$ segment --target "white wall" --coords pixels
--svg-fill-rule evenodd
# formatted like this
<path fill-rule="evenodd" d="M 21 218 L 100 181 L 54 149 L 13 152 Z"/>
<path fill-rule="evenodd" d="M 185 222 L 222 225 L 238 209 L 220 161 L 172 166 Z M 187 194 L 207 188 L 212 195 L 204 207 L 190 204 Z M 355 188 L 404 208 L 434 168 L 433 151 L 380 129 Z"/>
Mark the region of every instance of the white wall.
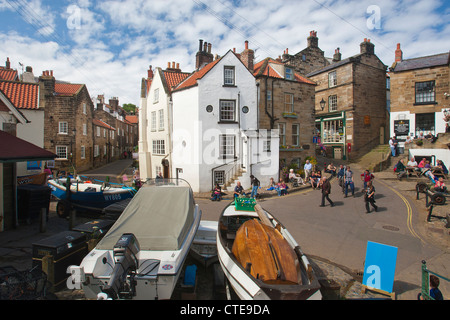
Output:
<path fill-rule="evenodd" d="M 436 161 L 438 160 L 442 160 L 447 168 L 450 168 L 450 150 L 446 149 L 409 149 L 409 155 L 408 159 L 411 159 L 411 157 L 416 156 L 434 156 L 433 163 L 430 164 L 432 165 L 436 165 Z"/>

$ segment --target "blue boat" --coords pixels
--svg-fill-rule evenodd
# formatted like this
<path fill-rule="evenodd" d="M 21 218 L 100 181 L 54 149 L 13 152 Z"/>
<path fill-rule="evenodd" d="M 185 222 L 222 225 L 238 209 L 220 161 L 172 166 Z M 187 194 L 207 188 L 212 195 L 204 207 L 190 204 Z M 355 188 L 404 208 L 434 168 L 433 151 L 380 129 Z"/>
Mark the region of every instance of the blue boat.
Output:
<path fill-rule="evenodd" d="M 69 203 L 78 211 L 92 211 L 101 213 L 104 208 L 117 202 L 133 197 L 137 192 L 134 188 L 121 184 L 107 183 L 99 181 L 101 184 L 90 181 L 83 181 L 79 179 L 69 178 L 60 178 L 56 179 L 52 179 L 47 182 L 52 191 L 52 194 L 58 201 L 56 212 L 58 216 L 63 218 L 68 215 L 68 211 L 65 206 Z M 70 183 L 70 195 L 69 197 L 66 188 L 69 179 Z"/>

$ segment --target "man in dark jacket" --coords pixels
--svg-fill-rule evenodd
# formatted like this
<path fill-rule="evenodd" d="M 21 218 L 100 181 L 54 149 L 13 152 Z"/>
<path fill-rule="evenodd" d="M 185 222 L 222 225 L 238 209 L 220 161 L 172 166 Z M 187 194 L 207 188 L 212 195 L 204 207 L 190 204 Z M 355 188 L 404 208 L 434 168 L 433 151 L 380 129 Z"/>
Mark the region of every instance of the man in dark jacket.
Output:
<path fill-rule="evenodd" d="M 334 205 L 333 201 L 329 198 L 329 194 L 331 193 L 331 185 L 327 178 L 328 177 L 323 177 L 321 182 L 322 186 L 322 202 L 320 206 L 323 207 L 325 206 L 325 198 L 330 203 L 331 207 L 334 207 Z"/>

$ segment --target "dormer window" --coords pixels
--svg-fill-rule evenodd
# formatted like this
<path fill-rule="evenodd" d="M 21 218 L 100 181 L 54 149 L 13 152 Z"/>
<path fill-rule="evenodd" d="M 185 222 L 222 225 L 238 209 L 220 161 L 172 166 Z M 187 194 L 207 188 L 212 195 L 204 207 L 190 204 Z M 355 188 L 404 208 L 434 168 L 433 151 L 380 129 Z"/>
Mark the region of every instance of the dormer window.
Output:
<path fill-rule="evenodd" d="M 285 68 L 285 78 L 288 80 L 294 80 L 294 78 L 293 69 L 291 68 Z"/>
<path fill-rule="evenodd" d="M 234 86 L 235 84 L 235 67 L 233 66 L 225 66 L 224 69 L 224 85 L 227 86 Z"/>

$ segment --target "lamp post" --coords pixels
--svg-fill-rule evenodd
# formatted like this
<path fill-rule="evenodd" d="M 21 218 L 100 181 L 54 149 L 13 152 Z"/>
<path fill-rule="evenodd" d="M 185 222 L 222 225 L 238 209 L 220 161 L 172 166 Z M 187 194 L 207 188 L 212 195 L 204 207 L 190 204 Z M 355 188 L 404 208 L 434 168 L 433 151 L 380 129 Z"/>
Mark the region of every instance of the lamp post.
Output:
<path fill-rule="evenodd" d="M 320 106 L 322 110 L 323 111 L 325 107 L 326 102 L 325 101 L 322 97 L 322 100 L 320 102 Z"/>
<path fill-rule="evenodd" d="M 74 157 L 75 159 L 75 152 L 74 152 L 76 149 L 76 130 L 74 127 L 72 130 L 73 135 L 71 147 L 71 160 L 74 171 L 74 176 L 76 175 L 75 164 Z M 73 146 L 73 145 L 75 145 L 74 149 Z"/>

